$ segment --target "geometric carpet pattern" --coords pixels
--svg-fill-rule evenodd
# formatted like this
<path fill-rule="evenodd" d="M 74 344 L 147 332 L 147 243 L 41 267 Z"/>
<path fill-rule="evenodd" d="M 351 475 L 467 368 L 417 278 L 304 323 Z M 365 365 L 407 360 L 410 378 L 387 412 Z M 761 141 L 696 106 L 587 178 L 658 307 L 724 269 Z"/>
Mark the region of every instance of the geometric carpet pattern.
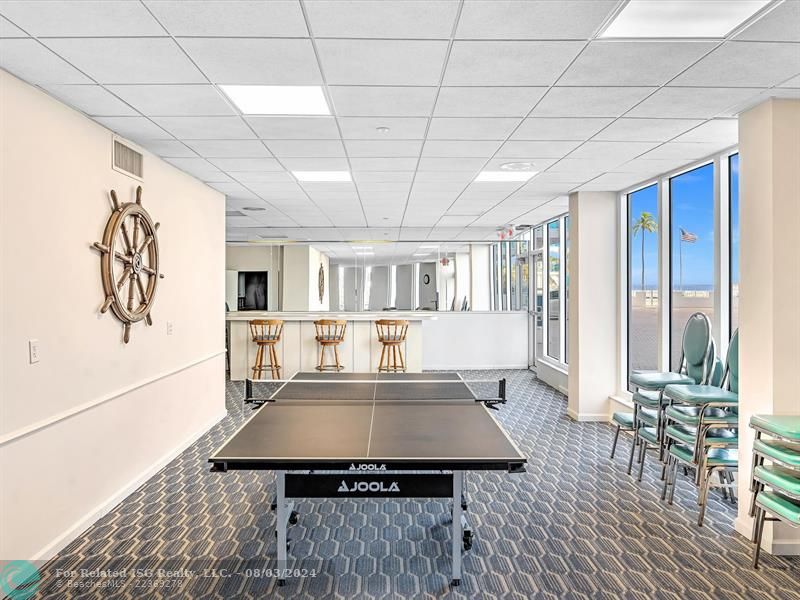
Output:
<path fill-rule="evenodd" d="M 468 480 L 469 519 L 475 535 L 472 549 L 464 554 L 462 586 L 450 589 L 449 502 L 394 499 L 364 500 L 309 500 L 296 503 L 300 522 L 290 527 L 289 566 L 318 571 L 315 577 L 292 579 L 283 588 L 264 570 L 275 564 L 275 514 L 268 509 L 275 488 L 269 472 L 210 473 L 207 458 L 252 412 L 252 406 L 243 404 L 243 385 L 227 382 L 227 417 L 45 565 L 36 597 L 45 598 L 183 598 L 189 599 L 276 598 L 549 598 L 800 599 L 800 560 L 764 555 L 758 572 L 750 567 L 752 545 L 733 531 L 735 508 L 713 491 L 703 528 L 696 527 L 696 490 L 686 478 L 679 480 L 673 507 L 660 502 L 660 468 L 649 458 L 641 484 L 624 472 L 630 438 L 621 436 L 616 459 L 609 459 L 613 428 L 606 423 L 577 423 L 565 416 L 566 397 L 524 371 L 462 371 L 464 378 L 508 378 L 508 402 L 496 415 L 529 460 L 525 474 L 471 473 Z M 132 569 L 168 570 L 161 578 L 132 577 Z M 63 573 L 82 569 L 106 571 L 82 576 Z"/>

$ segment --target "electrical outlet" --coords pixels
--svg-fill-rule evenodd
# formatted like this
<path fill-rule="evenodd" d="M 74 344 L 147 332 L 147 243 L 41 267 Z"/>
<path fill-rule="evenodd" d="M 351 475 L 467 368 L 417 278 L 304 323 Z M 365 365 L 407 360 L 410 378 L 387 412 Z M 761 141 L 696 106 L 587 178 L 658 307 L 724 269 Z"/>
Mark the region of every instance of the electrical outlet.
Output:
<path fill-rule="evenodd" d="M 174 325 L 172 321 L 167 321 L 166 324 L 166 332 L 168 336 L 169 336 L 173 335 Z"/>
<path fill-rule="evenodd" d="M 29 341 L 29 364 L 39 363 L 40 357 L 39 340 L 33 339 Z"/>

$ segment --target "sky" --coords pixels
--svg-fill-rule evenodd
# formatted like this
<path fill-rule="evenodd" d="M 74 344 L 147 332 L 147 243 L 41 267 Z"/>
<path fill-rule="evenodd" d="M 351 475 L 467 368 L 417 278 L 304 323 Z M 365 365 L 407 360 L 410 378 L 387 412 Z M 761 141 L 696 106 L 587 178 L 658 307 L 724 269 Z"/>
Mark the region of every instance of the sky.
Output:
<path fill-rule="evenodd" d="M 670 179 L 670 204 L 672 228 L 672 269 L 673 289 L 679 290 L 682 282 L 684 289 L 710 289 L 714 281 L 714 198 L 713 194 L 714 178 L 713 164 L 708 164 Z M 738 284 L 738 198 L 738 154 L 731 162 L 731 218 L 733 251 L 731 261 L 733 281 Z M 658 221 L 657 185 L 653 185 L 630 194 L 629 218 L 632 225 L 644 211 L 649 212 Z M 658 233 L 645 233 L 644 262 L 645 287 L 651 289 L 658 285 Z M 633 289 L 641 289 L 642 249 L 642 233 L 630 239 L 631 281 Z M 680 242 L 680 227 L 698 237 L 696 243 Z"/>

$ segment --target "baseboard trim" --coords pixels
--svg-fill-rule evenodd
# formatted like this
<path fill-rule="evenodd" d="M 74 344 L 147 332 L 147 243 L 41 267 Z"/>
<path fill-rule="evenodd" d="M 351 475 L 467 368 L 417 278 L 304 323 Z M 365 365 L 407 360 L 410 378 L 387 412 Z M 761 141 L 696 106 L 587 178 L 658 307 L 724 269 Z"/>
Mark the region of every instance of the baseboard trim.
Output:
<path fill-rule="evenodd" d="M 65 420 L 110 401 L 123 396 L 135 390 L 198 365 L 226 353 L 224 349 L 201 357 L 172 370 L 162 372 L 148 379 L 104 395 L 32 424 L 0 436 L 0 446 L 4 445 Z"/>
<path fill-rule="evenodd" d="M 32 556 L 31 560 L 40 560 L 45 561 L 49 560 L 98 520 L 107 514 L 128 496 L 156 474 L 218 423 L 227 416 L 227 410 L 223 410 L 217 414 L 144 471 L 137 476 L 121 489 L 99 505 L 91 510 L 55 539 Z"/>
<path fill-rule="evenodd" d="M 573 410 L 567 407 L 566 413 L 572 420 L 580 422 L 608 422 L 609 418 L 607 414 L 583 413 L 577 413 Z"/>
<path fill-rule="evenodd" d="M 778 556 L 800 556 L 800 539 L 794 540 L 769 540 L 766 539 L 762 541 L 762 550 L 770 554 Z M 752 535 L 753 519 L 749 517 L 743 518 L 738 516 L 734 522 L 734 527 L 737 532 L 749 541 Z M 770 532 L 765 529 L 765 538 L 768 538 Z M 772 523 L 767 522 L 765 527 L 772 527 Z"/>

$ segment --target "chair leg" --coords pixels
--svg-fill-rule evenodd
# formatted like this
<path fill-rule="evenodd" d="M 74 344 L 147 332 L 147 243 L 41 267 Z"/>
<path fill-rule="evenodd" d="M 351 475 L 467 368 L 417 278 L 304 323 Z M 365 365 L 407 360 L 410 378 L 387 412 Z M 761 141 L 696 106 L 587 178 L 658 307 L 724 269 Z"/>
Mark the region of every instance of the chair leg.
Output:
<path fill-rule="evenodd" d="M 671 505 L 673 504 L 674 496 L 677 483 L 678 460 L 675 457 L 671 474 L 671 481 L 672 481 L 668 500 L 668 504 Z"/>
<path fill-rule="evenodd" d="M 398 368 L 397 367 L 397 345 L 393 343 L 392 348 L 392 362 L 393 372 L 397 372 Z"/>
<path fill-rule="evenodd" d="M 617 426 L 613 441 L 612 446 L 610 457 L 612 459 L 614 458 L 619 436 L 620 434 L 621 427 L 622 426 L 618 425 Z"/>
<path fill-rule="evenodd" d="M 277 374 L 277 378 L 280 379 L 281 377 L 281 366 L 278 360 L 277 351 L 274 344 L 273 346 L 272 344 L 272 351 L 275 365 L 275 369 Z"/>
<path fill-rule="evenodd" d="M 379 372 L 383 370 L 384 368 L 384 359 L 386 352 L 386 344 L 382 344 L 382 348 L 380 360 L 378 370 Z"/>
<path fill-rule="evenodd" d="M 637 479 L 638 482 L 641 482 L 643 474 L 644 464 L 645 464 L 646 456 L 648 445 L 647 441 L 643 439 L 641 443 L 640 456 L 640 460 L 639 471 Z"/>
<path fill-rule="evenodd" d="M 634 434 L 633 438 L 629 457 L 627 470 L 627 474 L 630 475 L 632 470 L 633 460 L 636 446 L 638 445 L 638 436 L 636 431 L 634 429 Z"/>
<path fill-rule="evenodd" d="M 756 514 L 756 523 L 755 546 L 753 560 L 753 568 L 758 570 L 758 565 L 759 559 L 765 519 L 766 513 L 764 509 L 757 507 Z"/>
<path fill-rule="evenodd" d="M 336 372 L 340 372 L 342 368 L 340 364 L 338 352 L 338 344 L 333 344 L 334 355 L 335 360 Z"/>
<path fill-rule="evenodd" d="M 663 483 L 661 498 L 661 502 L 665 500 L 667 496 L 667 493 L 670 482 L 669 474 L 672 461 L 672 457 L 668 457 L 667 460 L 662 470 L 664 471 L 665 475 L 662 477 Z"/>
<path fill-rule="evenodd" d="M 703 477 L 703 485 L 698 491 L 698 502 L 700 506 L 697 523 L 698 527 L 702 527 L 707 504 L 710 487 L 713 475 L 713 471 L 707 471 Z"/>
<path fill-rule="evenodd" d="M 727 478 L 725 473 L 722 470 L 718 471 L 718 476 L 720 483 L 724 486 L 726 486 L 727 482 Z M 728 488 L 726 487 L 721 487 L 723 499 L 728 500 Z"/>
<path fill-rule="evenodd" d="M 398 353 L 400 361 L 401 368 L 404 373 L 406 370 L 402 350 L 402 346 L 398 345 Z"/>

